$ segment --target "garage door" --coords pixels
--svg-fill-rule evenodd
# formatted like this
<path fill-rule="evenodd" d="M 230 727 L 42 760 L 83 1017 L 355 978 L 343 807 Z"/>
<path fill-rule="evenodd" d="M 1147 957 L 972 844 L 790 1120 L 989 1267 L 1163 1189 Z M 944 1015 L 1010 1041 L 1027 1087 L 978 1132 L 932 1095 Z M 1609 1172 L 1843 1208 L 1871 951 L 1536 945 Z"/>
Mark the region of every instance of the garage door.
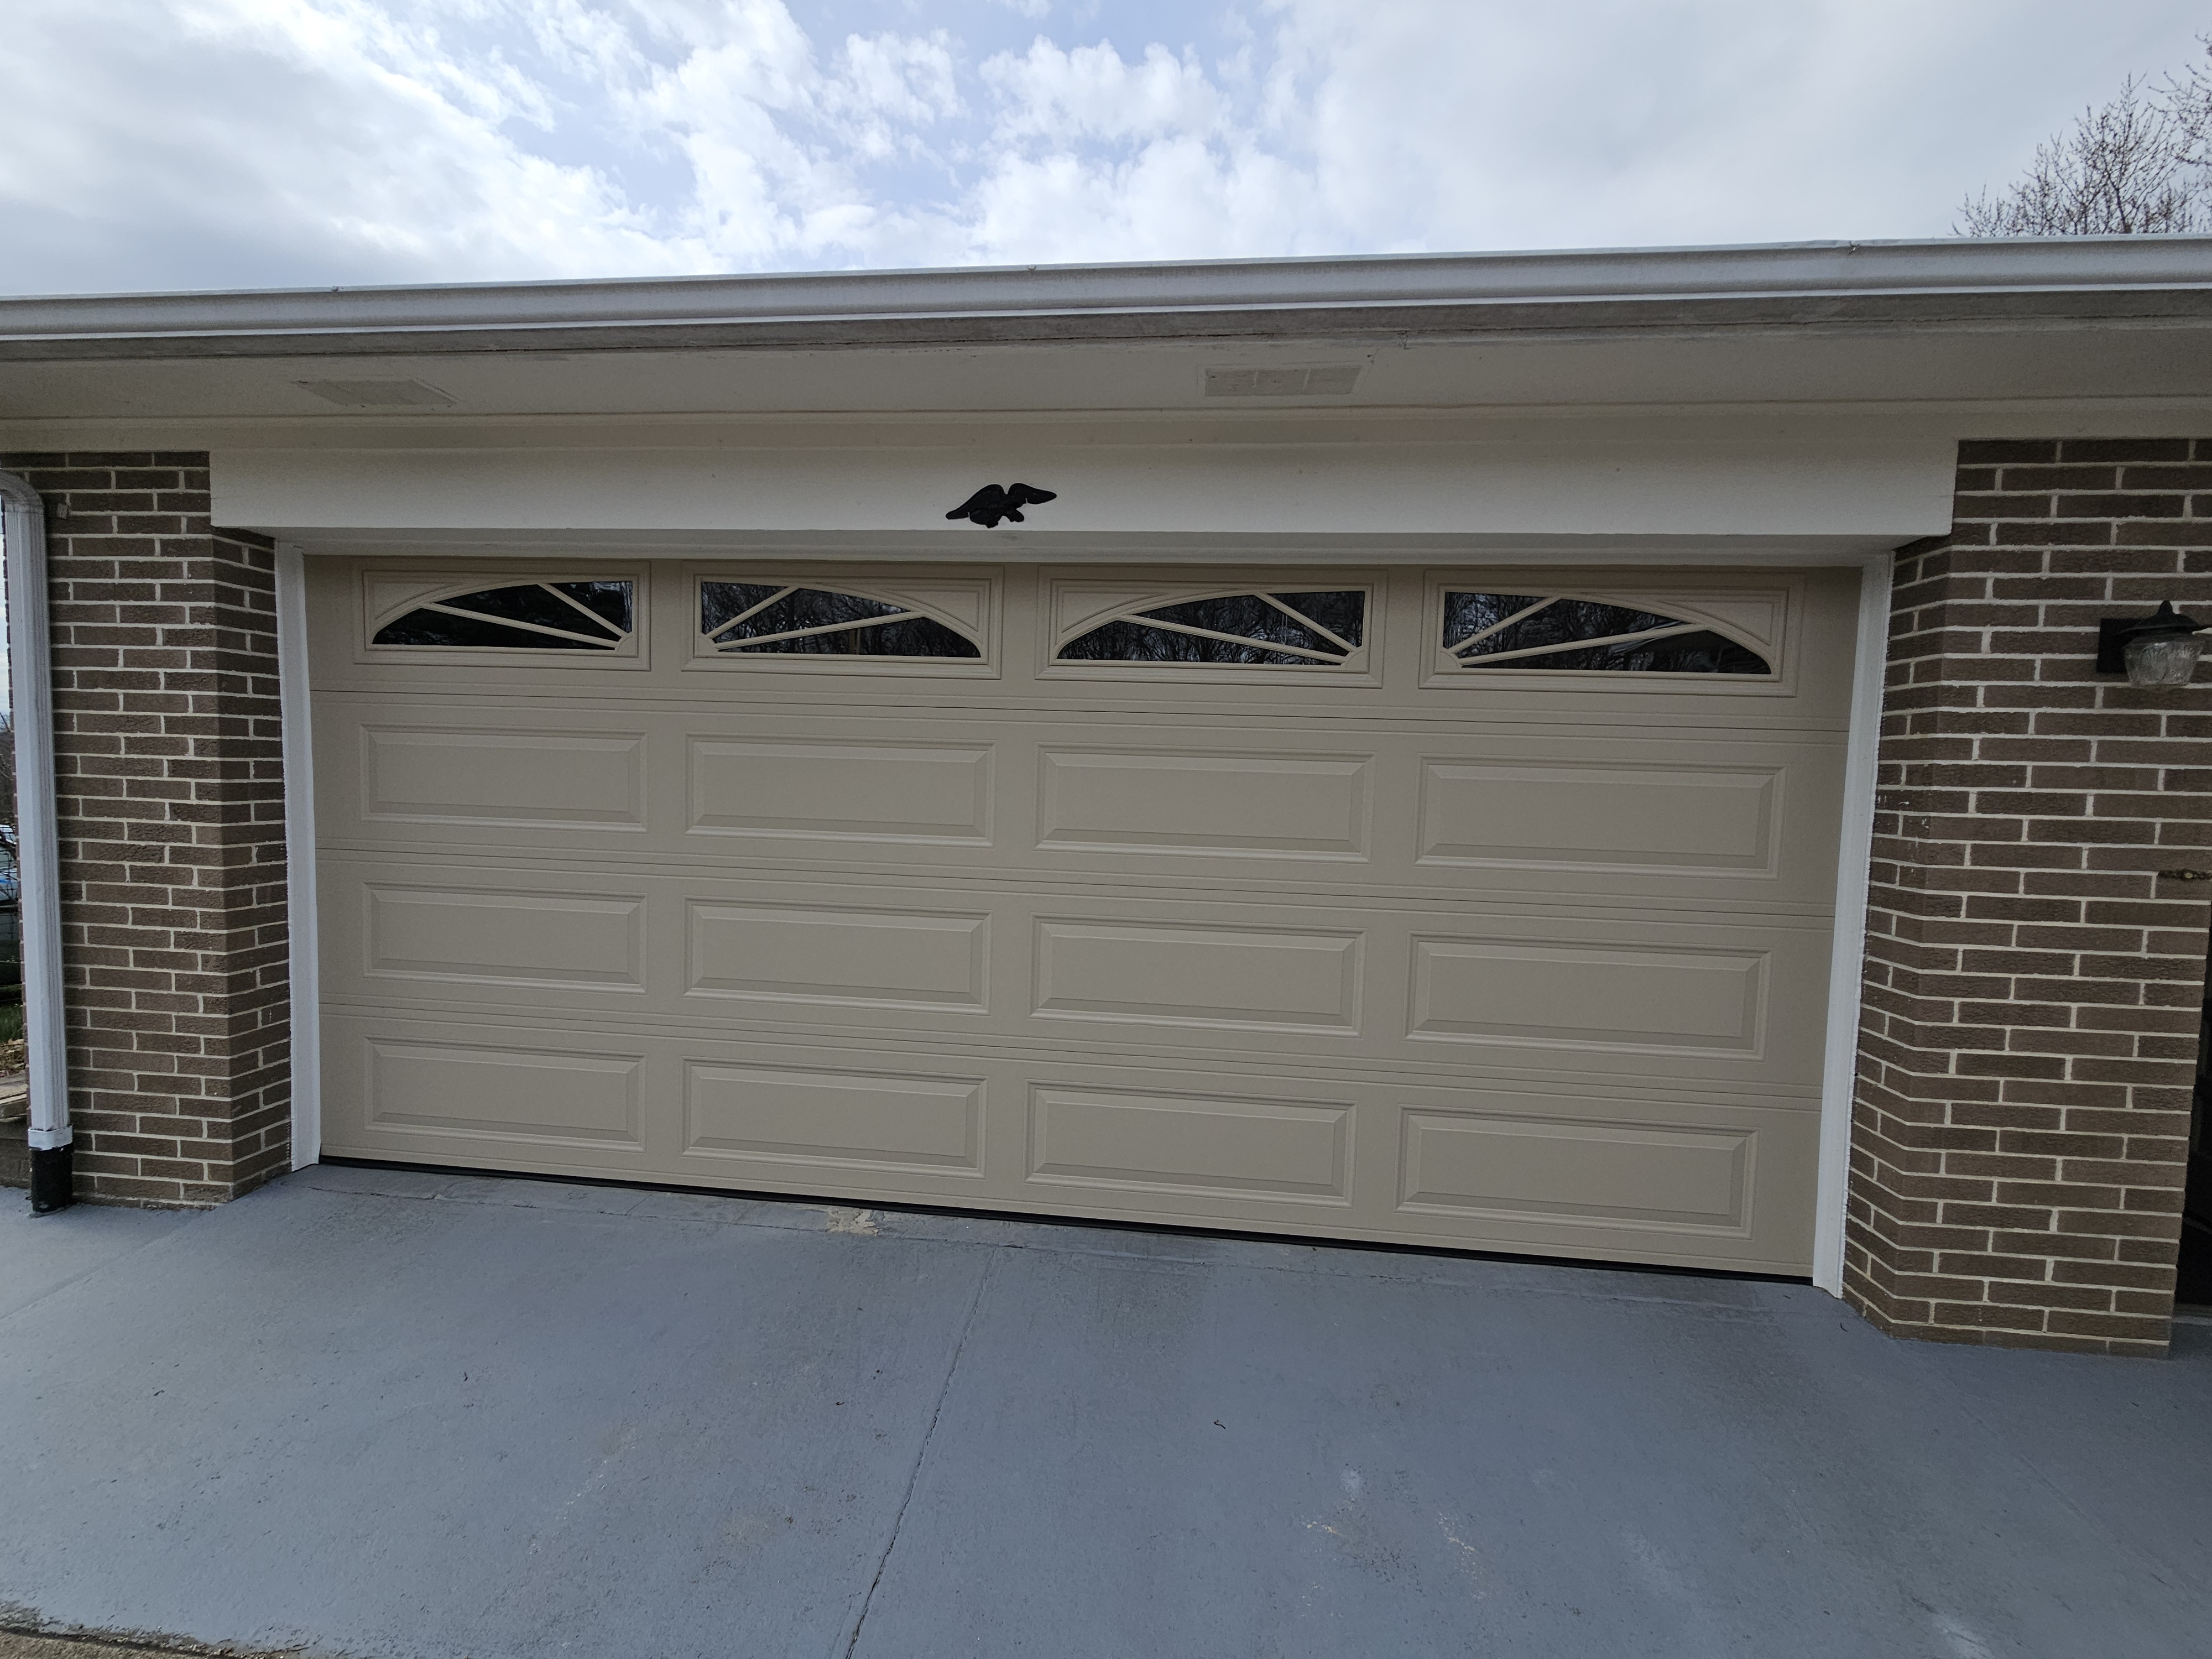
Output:
<path fill-rule="evenodd" d="M 1310 1235 L 1802 1272 L 1808 1266 L 1856 573 L 1522 568 L 930 567 L 498 561 L 479 565 L 311 560 L 327 1153 L 372 1158 Z"/>

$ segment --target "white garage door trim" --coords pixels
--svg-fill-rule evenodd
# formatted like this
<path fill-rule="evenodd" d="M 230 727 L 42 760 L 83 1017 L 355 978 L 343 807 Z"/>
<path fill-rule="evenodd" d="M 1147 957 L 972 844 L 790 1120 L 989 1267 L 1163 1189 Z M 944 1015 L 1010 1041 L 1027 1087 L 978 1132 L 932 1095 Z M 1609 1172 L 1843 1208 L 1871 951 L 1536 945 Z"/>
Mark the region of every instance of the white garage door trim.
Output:
<path fill-rule="evenodd" d="M 1848 733 L 1822 1083 L 1812 1279 L 1820 1288 L 1839 1295 L 1852 1096 L 1856 1071 L 1865 905 L 1869 883 L 1879 720 L 1886 656 L 1891 557 L 1887 552 L 1850 557 L 1780 550 L 1758 562 L 1779 566 L 1859 567 L 1861 581 Z M 289 860 L 295 872 L 313 868 L 315 838 L 304 555 L 296 546 L 279 546 L 276 560 L 276 622 Z M 313 880 L 288 883 L 293 1048 L 293 1166 L 316 1162 L 321 1146 L 319 934 Z M 1589 550 L 1521 549 L 1510 556 L 1516 563 L 1588 562 Z M 1685 553 L 1652 550 L 1637 562 L 1686 560 Z M 1483 563 L 1502 562 L 1503 555 L 1486 549 Z M 1715 563 L 1711 550 L 1704 550 L 1694 562 Z M 1060 559 L 1079 561 L 1082 550 L 1070 549 Z M 1731 563 L 1754 556 L 1732 549 Z"/>
<path fill-rule="evenodd" d="M 306 578 L 303 554 L 297 547 L 280 544 L 275 554 L 275 592 L 286 830 L 292 1108 L 292 1167 L 296 1170 L 317 1163 L 322 1149 L 319 938 L 315 881 L 296 879 L 296 872 L 314 868 L 316 844 Z"/>
<path fill-rule="evenodd" d="M 1862 556 L 1860 604 L 1846 751 L 1820 1123 L 1812 1280 L 1833 1296 L 1841 1296 L 1853 1097 L 1855 1093 L 1881 714 L 1885 679 L 1893 556 L 1885 553 Z"/>

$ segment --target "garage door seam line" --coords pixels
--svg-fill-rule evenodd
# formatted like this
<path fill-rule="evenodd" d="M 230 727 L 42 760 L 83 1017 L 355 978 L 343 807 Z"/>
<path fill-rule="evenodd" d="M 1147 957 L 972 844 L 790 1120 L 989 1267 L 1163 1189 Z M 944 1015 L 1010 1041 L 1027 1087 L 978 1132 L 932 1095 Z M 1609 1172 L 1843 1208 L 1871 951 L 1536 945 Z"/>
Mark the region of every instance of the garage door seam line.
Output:
<path fill-rule="evenodd" d="M 842 1659 L 852 1659 L 872 1607 L 873 1596 L 882 1580 L 902 1527 L 903 1519 L 918 1484 L 919 1477 L 1000 1249 L 995 1247 L 986 1256 L 933 1408 L 887 1536 L 848 1639 L 842 1650 Z"/>

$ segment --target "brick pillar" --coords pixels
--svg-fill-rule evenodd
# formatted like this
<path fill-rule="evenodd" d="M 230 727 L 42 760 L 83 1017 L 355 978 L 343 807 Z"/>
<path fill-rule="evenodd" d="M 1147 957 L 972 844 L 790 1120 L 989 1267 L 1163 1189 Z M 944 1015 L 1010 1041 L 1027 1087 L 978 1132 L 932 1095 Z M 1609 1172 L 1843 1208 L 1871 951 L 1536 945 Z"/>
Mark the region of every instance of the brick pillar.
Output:
<path fill-rule="evenodd" d="M 2141 691 L 2093 672 L 2098 618 L 2147 612 L 2167 597 L 2212 621 L 2212 441 L 2070 441 L 1963 445 L 1952 533 L 1899 552 L 1883 721 L 1845 1260 L 1845 1292 L 1875 1322 L 1895 1334 L 1987 1343 L 2155 1354 L 2167 1344 L 2206 955 L 2207 889 L 2158 874 L 2212 863 L 2212 666 L 2184 691 Z"/>
<path fill-rule="evenodd" d="M 237 1195 L 288 1167 L 289 1153 L 289 1012 L 283 793 L 271 549 L 260 538 L 212 529 L 205 454 L 137 453 L 0 455 L 0 467 L 27 476 L 47 503 L 64 945 L 78 1195 L 144 1203 L 204 1204 Z"/>

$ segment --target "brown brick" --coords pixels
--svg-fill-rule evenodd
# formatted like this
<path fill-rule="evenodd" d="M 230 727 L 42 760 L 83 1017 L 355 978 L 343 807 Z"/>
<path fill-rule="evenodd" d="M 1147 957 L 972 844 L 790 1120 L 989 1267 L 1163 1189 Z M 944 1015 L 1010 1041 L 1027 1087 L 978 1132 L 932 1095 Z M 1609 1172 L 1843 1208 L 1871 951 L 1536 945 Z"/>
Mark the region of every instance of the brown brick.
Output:
<path fill-rule="evenodd" d="M 2057 460 L 2059 445 L 2054 441 L 1966 441 L 1958 447 L 1960 467 L 1986 466 L 2017 463 L 2045 463 Z"/>
<path fill-rule="evenodd" d="M 2066 439 L 2058 446 L 2060 459 L 2068 463 L 2173 463 L 2189 461 L 2194 457 L 2194 439 Z"/>
<path fill-rule="evenodd" d="M 2204 898 L 2154 875 L 2177 864 L 2212 868 L 2212 684 L 2179 694 L 2137 691 L 2092 672 L 2098 618 L 2165 598 L 2212 608 L 2212 441 L 2077 439 L 1962 444 L 1952 532 L 1899 550 L 1893 598 L 1846 1235 L 1846 1293 L 1877 1322 L 1901 1334 L 2113 1352 L 2155 1352 L 2163 1346 L 2206 951 Z"/>
<path fill-rule="evenodd" d="M 55 628 L 56 753 L 76 1173 L 83 1196 L 107 1201 L 191 1205 L 219 1201 L 278 1173 L 289 1162 L 289 1006 L 283 990 L 282 764 L 268 744 L 281 727 L 274 682 L 273 568 L 265 544 L 210 530 L 204 455 L 64 456 L 33 478 L 52 507 L 70 509 L 50 519 L 49 597 Z M 272 945 L 278 969 L 273 996 L 243 976 L 256 951 Z"/>

